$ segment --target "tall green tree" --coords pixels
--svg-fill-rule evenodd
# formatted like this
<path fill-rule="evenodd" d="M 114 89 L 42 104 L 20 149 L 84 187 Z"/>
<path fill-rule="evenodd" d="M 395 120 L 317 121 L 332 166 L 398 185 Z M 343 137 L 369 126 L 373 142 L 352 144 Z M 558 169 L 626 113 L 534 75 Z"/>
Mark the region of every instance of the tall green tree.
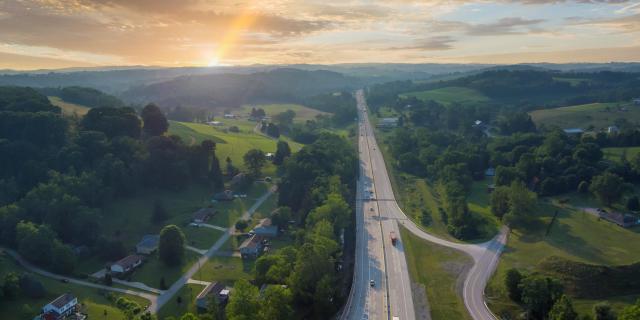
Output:
<path fill-rule="evenodd" d="M 507 271 L 505 278 L 505 285 L 507 289 L 510 299 L 517 303 L 521 302 L 522 296 L 522 290 L 520 286 L 522 280 L 524 276 L 516 269 L 512 268 Z"/>
<path fill-rule="evenodd" d="M 636 320 L 640 319 L 640 300 L 639 298 L 634 305 L 626 307 L 622 310 L 618 316 L 617 320 Z"/>
<path fill-rule="evenodd" d="M 616 320 L 616 316 L 612 309 L 610 304 L 606 302 L 602 302 L 595 304 L 593 307 L 593 312 L 595 320 Z"/>
<path fill-rule="evenodd" d="M 524 183 L 518 181 L 514 181 L 509 188 L 509 209 L 502 219 L 509 225 L 515 227 L 523 226 L 530 222 L 533 217 L 533 213 L 535 212 L 536 194 L 528 190 Z"/>
<path fill-rule="evenodd" d="M 279 140 L 277 144 L 277 147 L 276 152 L 273 159 L 273 163 L 277 165 L 280 165 L 285 161 L 283 160 L 291 155 L 291 150 L 289 144 L 285 141 Z"/>
<path fill-rule="evenodd" d="M 490 204 L 492 213 L 496 216 L 501 219 L 509 210 L 509 205 L 510 191 L 509 187 L 503 186 L 497 186 L 493 192 L 491 192 L 490 199 Z"/>
<path fill-rule="evenodd" d="M 555 303 L 551 309 L 549 313 L 548 320 L 576 320 L 578 316 L 576 312 L 573 307 L 571 300 L 567 296 L 563 294 Z"/>
<path fill-rule="evenodd" d="M 523 303 L 531 314 L 538 319 L 545 319 L 555 302 L 562 296 L 563 290 L 562 284 L 558 280 L 548 277 L 540 275 L 530 275 L 522 279 L 520 286 L 522 291 L 522 301 Z"/>
<path fill-rule="evenodd" d="M 264 292 L 262 300 L 260 304 L 260 309 L 258 318 L 263 320 L 280 319 L 291 319 L 293 315 L 292 302 L 292 295 L 290 289 L 277 285 L 272 285 L 267 287 Z"/>
<path fill-rule="evenodd" d="M 179 266 L 182 261 L 184 254 L 185 236 L 179 227 L 175 225 L 167 225 L 160 231 L 159 248 L 159 257 L 164 263 L 170 266 Z"/>
<path fill-rule="evenodd" d="M 248 169 L 251 176 L 256 177 L 260 176 L 261 170 L 266 163 L 266 157 L 263 151 L 256 149 L 250 149 L 243 157 L 244 163 Z"/>
<path fill-rule="evenodd" d="M 151 217 L 152 222 L 157 224 L 161 223 L 165 220 L 167 219 L 168 215 L 167 211 L 163 204 L 161 200 L 156 200 L 153 207 Z"/>
<path fill-rule="evenodd" d="M 226 307 L 226 316 L 228 320 L 250 320 L 255 319 L 260 309 L 259 294 L 258 289 L 245 280 L 237 280 L 234 286 L 234 290 L 230 294 L 228 305 Z"/>
<path fill-rule="evenodd" d="M 611 203 L 617 200 L 621 197 L 625 187 L 623 179 L 617 175 L 609 172 L 606 172 L 602 174 L 593 177 L 590 187 L 590 191 L 596 195 L 601 201 L 607 205 L 611 205 Z"/>
<path fill-rule="evenodd" d="M 162 112 L 159 107 L 154 104 L 149 104 L 144 107 L 141 113 L 142 118 L 144 123 L 143 128 L 144 133 L 148 136 L 158 136 L 162 135 L 168 130 L 169 124 L 165 116 Z"/>

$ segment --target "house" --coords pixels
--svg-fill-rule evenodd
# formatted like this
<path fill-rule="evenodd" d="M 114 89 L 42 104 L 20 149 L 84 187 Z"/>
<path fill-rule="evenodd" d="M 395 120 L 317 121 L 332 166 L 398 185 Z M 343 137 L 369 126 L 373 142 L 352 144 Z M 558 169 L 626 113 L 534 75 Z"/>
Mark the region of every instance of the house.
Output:
<path fill-rule="evenodd" d="M 121 274 L 127 273 L 134 270 L 137 267 L 142 264 L 143 259 L 142 256 L 136 255 L 130 255 L 113 264 L 110 268 L 111 272 Z"/>
<path fill-rule="evenodd" d="M 230 185 L 233 189 L 238 188 L 243 188 L 241 187 L 248 185 L 246 184 L 250 182 L 249 176 L 247 174 L 243 173 L 239 173 L 234 176 L 233 177 L 230 182 Z"/>
<path fill-rule="evenodd" d="M 234 199 L 233 194 L 234 193 L 230 190 L 225 190 L 225 191 L 217 193 L 213 195 L 213 200 L 220 201 L 230 201 Z"/>
<path fill-rule="evenodd" d="M 265 156 L 267 160 L 273 160 L 274 156 L 275 156 L 274 153 L 268 152 L 270 153 L 266 153 Z"/>
<path fill-rule="evenodd" d="M 495 168 L 490 167 L 485 170 L 485 176 L 490 177 L 496 176 L 495 175 Z"/>
<path fill-rule="evenodd" d="M 222 283 L 216 282 L 211 282 L 200 292 L 196 298 L 196 305 L 199 311 L 204 311 L 208 309 L 208 304 L 212 296 L 216 297 L 219 304 L 223 304 L 227 303 L 229 290 L 226 290 L 226 287 Z"/>
<path fill-rule="evenodd" d="M 395 117 L 396 118 L 382 118 L 377 125 L 378 127 L 383 128 L 393 128 L 398 126 L 399 118 Z"/>
<path fill-rule="evenodd" d="M 69 316 L 75 313 L 78 302 L 76 297 L 69 293 L 64 293 L 43 307 L 42 312 L 41 318 L 45 320 L 53 320 L 64 319 Z"/>
<path fill-rule="evenodd" d="M 213 216 L 215 212 L 213 208 L 202 208 L 193 213 L 192 218 L 192 222 L 197 223 L 203 223 L 207 221 Z"/>
<path fill-rule="evenodd" d="M 254 234 L 260 236 L 269 238 L 273 238 L 277 236 L 278 232 L 278 227 L 274 225 L 272 225 L 272 222 L 270 218 L 265 218 L 261 220 L 259 224 L 254 227 L 250 232 L 250 234 Z"/>
<path fill-rule="evenodd" d="M 617 133 L 619 132 L 619 128 L 618 127 L 614 125 L 615 126 L 609 126 L 607 129 L 607 133 L 611 134 L 613 133 Z"/>
<path fill-rule="evenodd" d="M 207 122 L 208 125 L 215 126 L 223 126 L 224 124 L 223 122 L 217 121 L 211 121 Z"/>
<path fill-rule="evenodd" d="M 584 130 L 580 128 L 567 128 L 562 130 L 568 135 L 580 135 L 585 132 L 584 131 Z"/>
<path fill-rule="evenodd" d="M 235 119 L 236 117 L 237 116 L 231 113 L 225 113 L 224 116 L 225 119 Z"/>
<path fill-rule="evenodd" d="M 624 214 L 616 212 L 608 212 L 602 209 L 598 209 L 598 213 L 599 217 L 603 219 L 616 224 L 621 227 L 628 228 L 639 224 L 639 220 L 634 215 L 628 214 Z"/>
<path fill-rule="evenodd" d="M 636 98 L 632 99 L 633 104 L 637 106 L 640 106 L 640 98 Z"/>
<path fill-rule="evenodd" d="M 148 255 L 152 253 L 158 249 L 159 239 L 159 235 L 152 235 L 148 234 L 150 235 L 144 235 L 142 239 L 136 246 L 136 253 L 141 254 L 146 254 Z"/>
<path fill-rule="evenodd" d="M 240 253 L 243 259 L 252 258 L 257 258 L 262 252 L 264 248 L 262 243 L 263 237 L 258 235 L 254 234 L 244 241 L 239 247 Z"/>

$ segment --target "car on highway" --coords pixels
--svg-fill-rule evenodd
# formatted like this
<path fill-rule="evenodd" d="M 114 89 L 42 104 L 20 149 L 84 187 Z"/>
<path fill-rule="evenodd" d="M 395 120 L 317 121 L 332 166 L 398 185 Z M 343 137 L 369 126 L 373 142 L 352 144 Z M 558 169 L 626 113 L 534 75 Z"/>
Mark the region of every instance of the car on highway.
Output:
<path fill-rule="evenodd" d="M 375 280 L 371 279 L 370 281 L 370 285 L 371 287 L 375 287 Z"/>
<path fill-rule="evenodd" d="M 374 210 L 373 206 L 372 208 L 371 206 L 370 211 L 373 212 Z"/>

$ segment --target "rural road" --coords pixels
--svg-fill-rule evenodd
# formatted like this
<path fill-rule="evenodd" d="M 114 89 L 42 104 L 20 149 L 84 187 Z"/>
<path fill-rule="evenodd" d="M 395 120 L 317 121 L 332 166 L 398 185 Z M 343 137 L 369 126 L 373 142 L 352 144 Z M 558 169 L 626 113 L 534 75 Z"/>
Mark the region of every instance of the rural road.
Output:
<path fill-rule="evenodd" d="M 504 227 L 492 240 L 481 244 L 466 244 L 453 242 L 436 237 L 426 232 L 407 217 L 396 202 L 386 166 L 367 115 L 367 108 L 363 93 L 360 89 L 357 94 L 360 135 L 359 140 L 361 176 L 358 182 L 358 198 L 356 206 L 356 258 L 352 288 L 341 319 L 403 319 L 415 319 L 410 279 L 398 227 L 401 225 L 420 238 L 437 244 L 464 252 L 471 256 L 474 262 L 464 282 L 463 299 L 468 312 L 474 320 L 496 319 L 486 305 L 484 299 L 484 288 L 494 271 L 508 235 L 508 228 Z M 395 247 L 390 244 L 389 235 L 391 231 L 395 232 L 400 242 Z M 368 288 L 370 279 L 376 280 L 376 289 Z M 375 201 L 367 200 L 370 190 L 374 193 Z M 372 206 L 376 212 L 369 211 Z M 378 283 L 378 279 L 385 282 Z"/>

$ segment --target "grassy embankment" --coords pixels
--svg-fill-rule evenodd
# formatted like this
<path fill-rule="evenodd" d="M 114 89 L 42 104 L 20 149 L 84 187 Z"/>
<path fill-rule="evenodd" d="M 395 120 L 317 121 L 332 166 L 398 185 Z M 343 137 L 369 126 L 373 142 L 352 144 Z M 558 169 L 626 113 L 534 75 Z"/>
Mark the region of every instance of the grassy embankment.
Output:
<path fill-rule="evenodd" d="M 266 115 L 272 117 L 277 114 L 290 110 L 294 111 L 296 115 L 295 114 L 294 122 L 302 122 L 315 119 L 317 115 L 329 115 L 329 113 L 324 112 L 296 104 L 268 104 L 266 105 L 246 105 L 236 112 L 243 116 L 248 116 L 250 112 L 253 107 L 257 108 L 261 108 L 265 111 Z"/>
<path fill-rule="evenodd" d="M 424 101 L 431 100 L 438 102 L 444 105 L 449 105 L 455 103 L 459 103 L 461 104 L 473 102 L 482 102 L 487 101 L 490 99 L 478 91 L 473 89 L 461 87 L 447 87 L 425 91 L 403 93 L 399 96 L 404 97 L 412 97 L 412 96 Z"/>
<path fill-rule="evenodd" d="M 52 96 L 48 96 L 49 101 L 54 105 L 62 109 L 63 115 L 68 116 L 73 116 L 74 114 L 78 116 L 84 116 L 91 108 L 81 105 L 67 102 L 58 97 Z"/>
<path fill-rule="evenodd" d="M 21 293 L 14 299 L 3 298 L 0 302 L 0 319 L 31 319 L 40 312 L 40 308 L 60 295 L 67 292 L 71 293 L 77 297 L 79 302 L 82 306 L 82 310 L 87 313 L 91 319 L 103 319 L 105 312 L 109 317 L 109 319 L 124 319 L 126 314 L 116 307 L 114 302 L 117 297 L 124 296 L 128 299 L 135 301 L 144 307 L 149 304 L 148 300 L 135 296 L 119 294 L 69 283 L 64 283 L 60 281 L 35 274 L 30 275 L 42 283 L 46 291 L 44 298 L 30 298 Z M 23 273 L 27 272 L 10 257 L 3 253 L 0 253 L 0 280 L 9 272 Z M 111 300 L 107 297 L 112 294 L 115 299 Z"/>
<path fill-rule="evenodd" d="M 616 120 L 623 119 L 635 124 L 640 123 L 640 108 L 628 105 L 628 103 L 592 103 L 590 104 L 578 105 L 558 108 L 537 110 L 530 112 L 531 117 L 537 126 L 556 126 L 562 128 L 581 128 L 589 130 L 605 130 L 610 126 L 614 125 Z M 627 109 L 624 112 L 623 108 Z"/>
<path fill-rule="evenodd" d="M 497 315 L 509 315 L 513 316 L 521 312 L 521 308 L 508 298 L 504 284 L 504 275 L 509 268 L 517 268 L 528 272 L 539 271 L 539 263 L 550 256 L 555 256 L 586 263 L 605 265 L 615 265 L 628 264 L 640 261 L 640 253 L 637 249 L 636 243 L 640 240 L 640 228 L 624 229 L 594 216 L 576 209 L 576 205 L 586 205 L 582 198 L 571 194 L 569 204 L 564 207 L 554 204 L 547 199 L 540 200 L 537 209 L 540 223 L 526 231 L 515 230 L 510 234 L 508 243 L 501 257 L 496 274 L 491 279 L 486 290 L 488 305 Z M 618 310 L 636 299 L 638 295 L 614 296 L 600 299 L 609 301 Z M 597 302 L 592 299 L 574 299 L 575 306 L 579 313 L 584 314 L 590 313 L 592 305 Z M 546 229 L 556 209 L 559 214 L 548 235 L 544 235 Z"/>

